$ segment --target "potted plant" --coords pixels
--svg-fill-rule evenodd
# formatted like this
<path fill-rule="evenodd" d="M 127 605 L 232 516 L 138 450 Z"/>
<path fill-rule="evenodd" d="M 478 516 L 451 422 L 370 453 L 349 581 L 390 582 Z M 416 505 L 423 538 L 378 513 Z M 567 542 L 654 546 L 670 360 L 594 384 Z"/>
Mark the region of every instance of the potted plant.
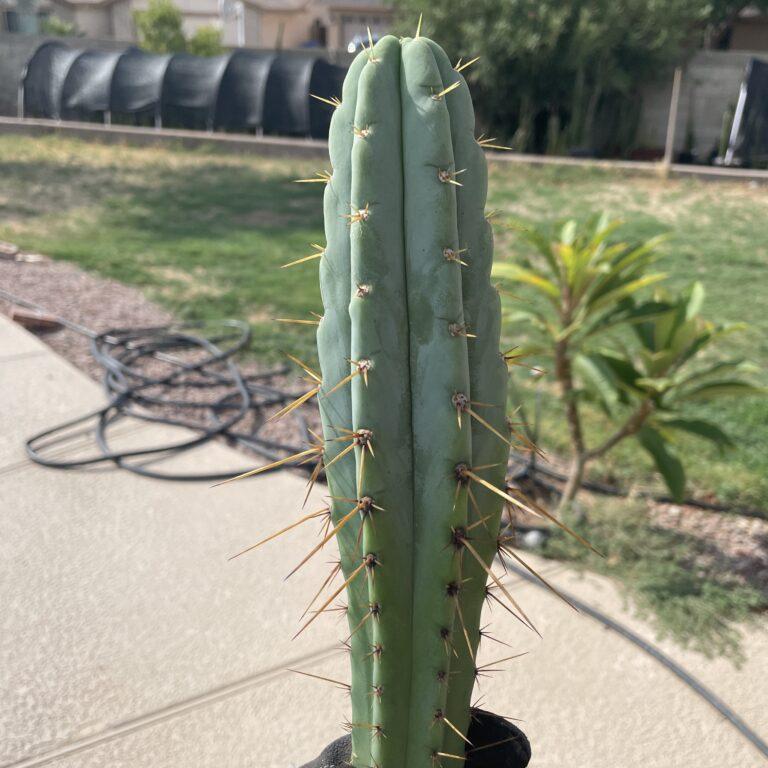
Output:
<path fill-rule="evenodd" d="M 461 72 L 468 64 L 452 66 L 442 48 L 418 34 L 413 38 L 385 37 L 356 56 L 345 80 L 342 100 L 334 100 L 329 145 L 333 174 L 323 173 L 326 247 L 317 251 L 324 312 L 316 333 L 321 372 L 303 366 L 315 384 L 294 406 L 317 394 L 323 425 L 323 440 L 298 458 L 322 457 L 330 495 L 328 531 L 307 558 L 335 538 L 344 582 L 316 597 L 302 632 L 346 590 L 352 709 L 349 737 L 337 740 L 311 765 L 392 768 L 433 768 L 457 762 L 487 768 L 525 768 L 531 752 L 524 734 L 502 718 L 471 709 L 482 608 L 486 599 L 504 600 L 524 624 L 531 624 L 492 569 L 494 558 L 508 543 L 500 533 L 502 505 L 523 503 L 504 487 L 512 427 L 506 418 L 507 361 L 500 351 L 500 300 L 491 282 L 492 231 L 484 210 L 487 184 L 484 149 L 492 140 L 475 139 L 472 102 Z"/>

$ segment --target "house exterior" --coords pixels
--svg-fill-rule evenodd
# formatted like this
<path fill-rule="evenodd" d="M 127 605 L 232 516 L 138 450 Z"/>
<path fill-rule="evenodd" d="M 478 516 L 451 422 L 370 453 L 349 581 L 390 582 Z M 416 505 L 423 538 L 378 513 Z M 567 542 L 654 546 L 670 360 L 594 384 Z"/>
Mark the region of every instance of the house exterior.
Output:
<path fill-rule="evenodd" d="M 744 51 L 761 52 L 768 51 L 768 15 L 752 7 L 742 10 L 729 27 L 726 33 L 723 47 L 728 50 L 735 51 Z"/>
<path fill-rule="evenodd" d="M 182 12 L 185 33 L 190 36 L 199 26 L 215 26 L 221 29 L 223 43 L 227 46 L 246 46 L 252 48 L 293 48 L 314 45 L 346 51 L 355 38 L 365 37 L 368 26 L 376 36 L 383 34 L 391 27 L 392 8 L 383 0 L 173 0 Z M 79 33 L 89 38 L 136 42 L 136 32 L 133 20 L 133 11 L 146 9 L 149 0 L 21 0 L 0 0 L 3 21 L 0 31 L 20 31 L 19 15 L 22 3 L 32 5 L 38 18 L 52 16 L 73 24 Z"/>

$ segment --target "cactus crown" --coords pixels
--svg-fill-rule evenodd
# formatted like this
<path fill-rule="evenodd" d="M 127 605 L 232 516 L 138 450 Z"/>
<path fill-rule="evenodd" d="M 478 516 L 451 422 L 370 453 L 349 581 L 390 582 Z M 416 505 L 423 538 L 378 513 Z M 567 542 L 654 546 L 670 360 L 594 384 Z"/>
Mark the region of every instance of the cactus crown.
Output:
<path fill-rule="evenodd" d="M 432 768 L 439 760 L 464 755 L 487 575 L 497 549 L 509 431 L 505 418 L 507 368 L 499 351 L 500 301 L 489 281 L 493 236 L 484 212 L 487 175 L 482 143 L 475 139 L 473 107 L 464 79 L 437 44 L 418 35 L 410 40 L 386 36 L 359 55 L 352 64 L 332 120 L 329 143 L 333 172 L 326 184 L 324 203 L 327 246 L 320 257 L 320 281 L 325 312 L 317 333 L 322 382 L 318 393 L 324 432 L 324 459 L 332 502 L 330 511 L 347 592 L 350 635 L 353 761 L 358 768 Z"/>

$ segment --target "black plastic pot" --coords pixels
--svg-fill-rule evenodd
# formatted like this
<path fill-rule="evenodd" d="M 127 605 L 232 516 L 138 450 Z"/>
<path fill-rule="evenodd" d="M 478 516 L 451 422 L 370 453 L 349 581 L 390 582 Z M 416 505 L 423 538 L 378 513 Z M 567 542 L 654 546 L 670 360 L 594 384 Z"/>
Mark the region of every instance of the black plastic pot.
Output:
<path fill-rule="evenodd" d="M 466 761 L 462 765 L 468 768 L 526 768 L 531 758 L 531 749 L 529 741 L 523 732 L 513 724 L 503 718 L 483 710 L 475 709 L 472 713 L 472 718 L 467 736 L 473 747 L 466 747 Z M 327 746 L 317 758 L 300 768 L 349 768 L 349 761 L 351 754 L 351 738 L 347 735 L 336 740 Z"/>

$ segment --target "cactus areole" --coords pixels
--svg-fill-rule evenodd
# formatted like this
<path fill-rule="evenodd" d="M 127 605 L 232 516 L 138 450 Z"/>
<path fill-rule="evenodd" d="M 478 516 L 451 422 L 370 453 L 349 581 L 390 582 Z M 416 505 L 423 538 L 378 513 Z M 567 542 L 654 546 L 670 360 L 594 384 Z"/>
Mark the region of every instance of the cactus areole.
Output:
<path fill-rule="evenodd" d="M 473 107 L 466 83 L 437 43 L 419 36 L 405 39 L 387 36 L 353 60 L 331 122 L 329 148 L 333 170 L 324 195 L 326 247 L 319 263 L 324 315 L 316 333 L 322 380 L 318 398 L 323 424 L 328 485 L 347 592 L 351 658 L 352 762 L 356 768 L 432 768 L 464 754 L 488 570 L 496 551 L 503 500 L 487 486 L 504 490 L 509 428 L 505 421 L 507 369 L 499 350 L 500 301 L 489 281 L 492 258 L 492 231 L 485 214 L 487 172 L 483 149 L 475 137 Z"/>

